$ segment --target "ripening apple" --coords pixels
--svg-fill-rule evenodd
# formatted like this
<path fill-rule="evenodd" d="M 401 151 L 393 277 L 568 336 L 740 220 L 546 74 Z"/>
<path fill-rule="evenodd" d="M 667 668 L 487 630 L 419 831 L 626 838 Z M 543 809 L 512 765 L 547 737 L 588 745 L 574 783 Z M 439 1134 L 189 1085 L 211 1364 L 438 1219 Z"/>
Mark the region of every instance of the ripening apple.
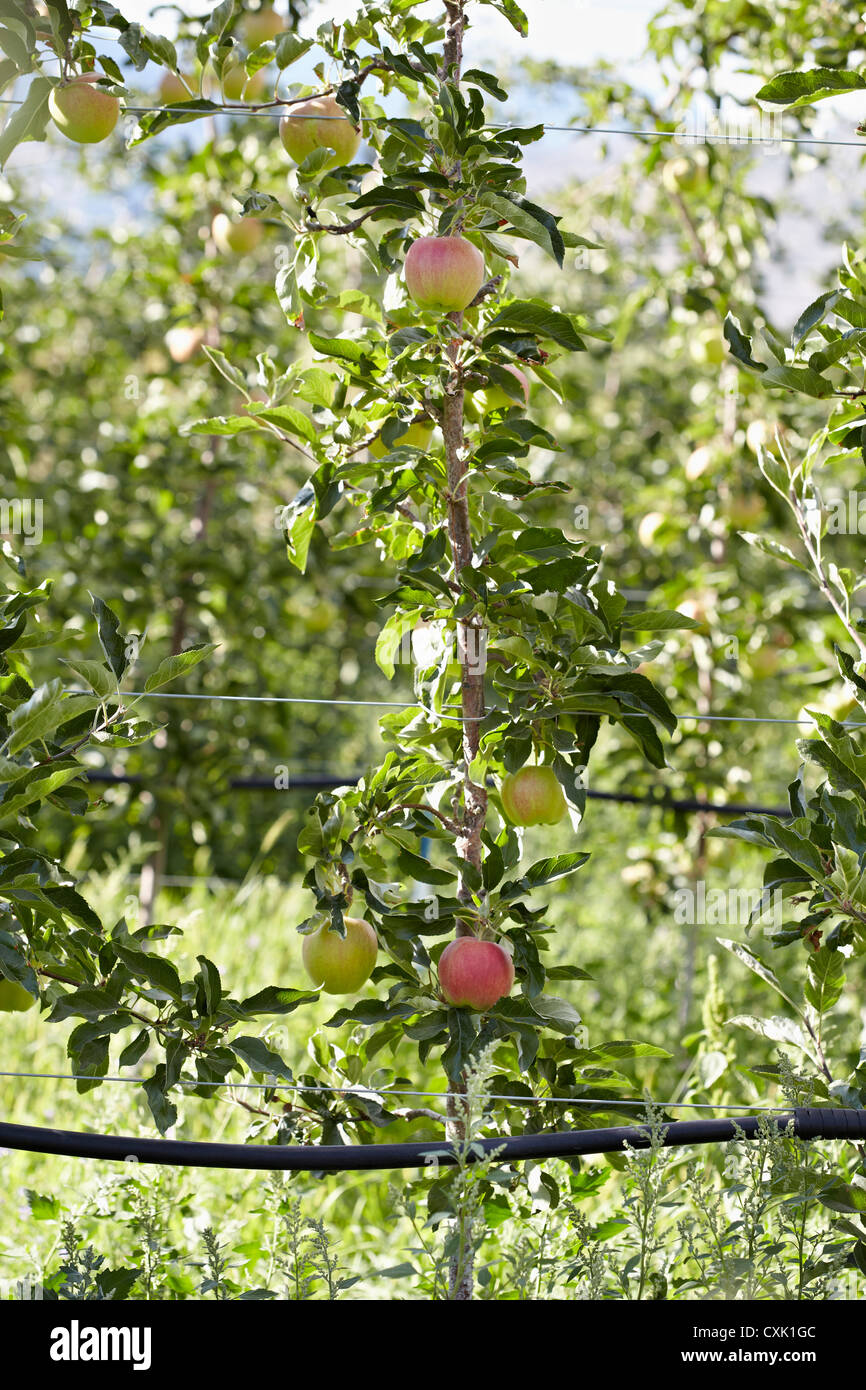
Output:
<path fill-rule="evenodd" d="M 49 112 L 59 130 L 72 141 L 84 144 L 97 143 L 105 139 L 113 132 L 119 116 L 120 106 L 119 99 L 96 85 L 99 79 L 99 73 L 89 72 L 75 77 L 52 88 L 48 103 Z"/>
<path fill-rule="evenodd" d="M 409 425 L 405 432 L 398 437 L 393 445 L 387 447 L 380 434 L 369 447 L 369 454 L 375 458 L 381 458 L 390 452 L 391 448 L 404 447 L 412 447 L 426 451 L 432 438 L 434 426 L 421 421 L 416 421 Z"/>
<path fill-rule="evenodd" d="M 248 217 L 234 220 L 224 213 L 218 213 L 213 219 L 211 233 L 218 248 L 223 254 L 238 253 L 248 253 L 257 247 L 263 235 L 262 225 L 257 219 Z"/>
<path fill-rule="evenodd" d="M 375 965 L 378 951 L 378 941 L 374 928 L 364 919 L 344 917 L 346 936 L 342 939 L 327 921 L 317 930 L 304 938 L 302 953 L 305 968 L 315 986 L 330 994 L 349 994 L 357 992 L 368 979 Z"/>
<path fill-rule="evenodd" d="M 17 982 L 0 976 L 0 1012 L 23 1012 L 28 1010 L 38 1002 L 36 998 Z"/>
<path fill-rule="evenodd" d="M 499 944 L 468 936 L 457 938 L 447 946 L 440 957 L 438 967 L 439 982 L 444 999 L 454 1007 L 469 1007 L 477 1011 L 488 1010 L 511 991 L 515 977 L 511 955 Z"/>
<path fill-rule="evenodd" d="M 520 403 L 497 383 L 492 385 L 474 394 L 474 399 L 483 414 L 495 409 L 507 409 Z M 510 364 L 506 364 L 503 369 L 515 378 L 522 393 L 525 405 L 528 405 L 530 387 L 528 378 L 521 370 Z"/>
<path fill-rule="evenodd" d="M 165 334 L 164 341 L 170 356 L 175 363 L 182 364 L 188 362 L 200 348 L 205 338 L 205 330 L 200 326 L 178 325 L 169 329 Z"/>
<path fill-rule="evenodd" d="M 244 17 L 244 33 L 249 47 L 253 48 L 264 42 L 275 38 L 285 30 L 287 22 L 269 5 L 262 5 L 259 9 L 247 12 Z"/>
<path fill-rule="evenodd" d="M 508 820 L 515 825 L 528 826 L 559 823 L 567 813 L 567 803 L 561 786 L 552 768 L 548 766 L 525 766 L 516 773 L 507 775 L 503 781 L 501 791 L 502 805 Z"/>
<path fill-rule="evenodd" d="M 335 152 L 322 168 L 329 169 L 351 163 L 359 147 L 361 134 L 331 94 L 314 98 L 297 106 L 280 121 L 279 132 L 283 146 L 294 161 L 299 164 L 312 154 L 321 149 L 330 149 Z"/>
<path fill-rule="evenodd" d="M 481 288 L 485 279 L 485 267 L 483 255 L 472 243 L 460 236 L 418 238 L 412 242 L 406 257 L 404 269 L 406 286 L 411 297 L 421 308 L 449 312 L 461 311 L 469 305 Z"/>

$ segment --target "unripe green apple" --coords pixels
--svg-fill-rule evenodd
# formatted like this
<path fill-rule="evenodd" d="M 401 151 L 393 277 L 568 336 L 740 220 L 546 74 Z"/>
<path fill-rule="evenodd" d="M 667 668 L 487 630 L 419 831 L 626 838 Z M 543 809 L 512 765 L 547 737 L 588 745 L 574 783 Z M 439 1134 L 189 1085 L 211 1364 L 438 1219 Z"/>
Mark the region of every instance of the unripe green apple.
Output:
<path fill-rule="evenodd" d="M 174 362 L 180 364 L 188 362 L 200 348 L 205 338 L 205 330 L 200 326 L 178 325 L 166 331 L 164 341 L 170 356 Z"/>
<path fill-rule="evenodd" d="M 406 286 L 411 297 L 421 308 L 449 312 L 461 311 L 469 305 L 482 287 L 485 277 L 485 267 L 483 255 L 470 241 L 458 236 L 419 238 L 412 242 L 406 257 L 404 269 Z"/>
<path fill-rule="evenodd" d="M 86 73 L 53 87 L 49 96 L 48 106 L 50 114 L 59 130 L 71 140 L 77 143 L 97 143 L 105 139 L 112 133 L 118 120 L 120 108 L 119 100 L 108 92 L 95 86 L 99 78 L 98 73 Z"/>
<path fill-rule="evenodd" d="M 412 447 L 422 450 L 427 450 L 433 434 L 433 425 L 419 421 L 411 423 L 403 434 L 399 436 L 392 446 L 386 446 L 380 434 L 369 447 L 369 452 L 371 456 L 378 459 L 389 453 L 391 448 L 402 447 Z"/>
<path fill-rule="evenodd" d="M 0 1012 L 25 1012 L 37 1004 L 37 999 L 18 983 L 0 976 Z"/>
<path fill-rule="evenodd" d="M 475 394 L 474 399 L 483 414 L 495 409 L 507 409 L 520 403 L 498 384 L 493 384 Z M 522 390 L 525 406 L 529 401 L 529 381 L 526 375 L 519 369 L 510 364 L 506 364 L 504 369 L 515 378 Z"/>
<path fill-rule="evenodd" d="M 219 250 L 224 254 L 250 252 L 258 246 L 263 234 L 262 224 L 256 218 L 242 218 L 235 221 L 224 213 L 218 213 L 213 220 L 211 230 L 213 238 Z"/>
<path fill-rule="evenodd" d="M 501 791 L 503 809 L 509 821 L 515 825 L 528 826 L 543 824 L 557 824 L 567 813 L 567 803 L 561 786 L 552 768 L 547 766 L 526 766 L 514 774 L 507 775 L 503 781 Z"/>
<path fill-rule="evenodd" d="M 349 994 L 357 992 L 368 979 L 375 965 L 378 951 L 378 941 L 374 928 L 363 919 L 344 917 L 345 938 L 341 938 L 336 931 L 331 930 L 329 921 L 304 939 L 302 953 L 304 965 L 314 985 L 329 994 Z"/>
<path fill-rule="evenodd" d="M 439 982 L 444 999 L 454 1007 L 469 1007 L 477 1011 L 488 1010 L 511 991 L 515 976 L 511 955 L 497 943 L 470 937 L 459 937 L 447 945 L 440 957 L 438 967 Z"/>
<path fill-rule="evenodd" d="M 283 33 L 286 27 L 286 22 L 270 5 L 263 5 L 259 9 L 247 12 L 244 17 L 244 33 L 249 47 L 253 48 Z"/>
<path fill-rule="evenodd" d="M 359 147 L 362 136 L 332 95 L 324 95 L 298 105 L 280 121 L 279 134 L 284 147 L 293 160 L 299 164 L 312 154 L 321 149 L 331 149 L 335 153 L 322 167 L 328 169 L 351 163 Z"/>

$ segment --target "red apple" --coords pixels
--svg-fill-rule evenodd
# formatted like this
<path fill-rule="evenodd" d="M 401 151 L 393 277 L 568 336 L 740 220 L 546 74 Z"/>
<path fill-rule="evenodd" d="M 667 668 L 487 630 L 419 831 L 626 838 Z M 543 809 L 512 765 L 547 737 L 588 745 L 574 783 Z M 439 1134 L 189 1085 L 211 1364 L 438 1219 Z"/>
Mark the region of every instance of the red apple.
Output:
<path fill-rule="evenodd" d="M 419 238 L 412 242 L 406 257 L 404 270 L 406 286 L 411 297 L 421 308 L 451 312 L 464 310 L 475 297 L 485 281 L 485 266 L 482 254 L 472 243 L 459 236 Z"/>
<path fill-rule="evenodd" d="M 363 919 L 344 917 L 346 936 L 342 939 L 328 922 L 304 939 L 302 953 L 305 968 L 315 986 L 330 994 L 349 994 L 357 992 L 368 979 L 375 965 L 378 951 L 378 941 L 374 928 Z"/>
<path fill-rule="evenodd" d="M 561 821 L 567 813 L 567 803 L 562 789 L 552 768 L 545 766 L 527 766 L 504 778 L 501 790 L 503 808 L 507 817 L 513 824 L 524 826 L 555 824 Z"/>
<path fill-rule="evenodd" d="M 213 238 L 219 250 L 225 255 L 233 252 L 242 253 L 253 251 L 260 241 L 263 233 L 262 224 L 254 218 L 242 218 L 234 221 L 224 213 L 219 213 L 214 217 L 211 230 Z"/>
<path fill-rule="evenodd" d="M 488 1010 L 511 991 L 515 976 L 512 959 L 508 952 L 495 942 L 478 940 L 474 937 L 460 937 L 447 945 L 439 960 L 438 970 L 440 986 L 445 1000 L 454 1007 L 469 1007 L 479 1011 Z"/>
<path fill-rule="evenodd" d="M 112 133 L 118 120 L 120 108 L 119 100 L 108 92 L 94 85 L 98 82 L 100 74 L 92 72 L 77 76 L 52 88 L 48 103 L 49 112 L 59 130 L 71 140 L 77 143 L 96 143 L 105 139 Z"/>
<path fill-rule="evenodd" d="M 284 147 L 294 161 L 299 164 L 319 149 L 330 149 L 335 152 L 323 167 L 327 169 L 351 163 L 359 147 L 361 135 L 333 96 L 325 95 L 298 105 L 280 121 L 279 134 Z"/>
<path fill-rule="evenodd" d="M 23 1012 L 28 1010 L 39 1001 L 22 986 L 16 982 L 0 976 L 0 1012 Z"/>

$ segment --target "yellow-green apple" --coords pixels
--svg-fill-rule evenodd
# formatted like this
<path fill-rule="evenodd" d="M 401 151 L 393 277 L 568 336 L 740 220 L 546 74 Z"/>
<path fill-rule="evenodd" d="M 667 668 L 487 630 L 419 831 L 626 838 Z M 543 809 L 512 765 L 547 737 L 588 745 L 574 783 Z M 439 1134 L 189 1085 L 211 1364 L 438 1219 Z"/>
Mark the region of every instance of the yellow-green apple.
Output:
<path fill-rule="evenodd" d="M 361 135 L 333 96 L 325 95 L 300 104 L 280 120 L 279 134 L 284 147 L 293 160 L 299 164 L 312 154 L 321 149 L 330 149 L 335 153 L 322 167 L 327 169 L 351 163 L 359 147 Z"/>
<path fill-rule="evenodd" d="M 492 385 L 476 393 L 474 399 L 483 414 L 495 409 L 506 409 L 520 403 L 499 384 Z M 523 396 L 524 404 L 528 405 L 530 388 L 528 379 L 524 372 L 510 364 L 506 364 L 503 369 L 514 377 Z"/>
<path fill-rule="evenodd" d="M 248 100 L 253 100 L 262 94 L 265 83 L 265 74 L 263 69 L 257 70 L 253 75 L 248 77 L 243 61 L 237 56 L 229 56 L 222 70 L 222 92 L 226 99 L 236 101 L 243 97 Z"/>
<path fill-rule="evenodd" d="M 211 232 L 218 249 L 224 254 L 250 252 L 257 247 L 263 234 L 262 224 L 254 218 L 241 218 L 235 221 L 224 213 L 218 213 L 213 219 Z"/>
<path fill-rule="evenodd" d="M 304 938 L 302 953 L 304 965 L 314 985 L 329 994 L 348 994 L 357 992 L 372 973 L 378 953 L 378 941 L 374 928 L 365 920 L 344 916 L 345 937 L 340 937 L 327 921 L 314 932 Z"/>
<path fill-rule="evenodd" d="M 392 448 L 403 447 L 413 447 L 423 451 L 427 449 L 433 434 L 433 425 L 419 420 L 410 424 L 403 434 L 399 436 L 391 446 L 386 446 L 380 434 L 369 447 L 370 454 L 376 458 L 383 458 Z"/>
<path fill-rule="evenodd" d="M 737 530 L 748 530 L 755 526 L 765 516 L 765 507 L 763 499 L 758 493 L 735 492 L 731 494 L 725 501 L 723 505 L 724 515 L 732 527 Z"/>
<path fill-rule="evenodd" d="M 108 92 L 96 86 L 100 74 L 93 72 L 79 75 L 52 88 L 49 97 L 48 108 L 57 128 L 72 141 L 83 144 L 96 143 L 106 139 L 113 131 L 118 119 L 120 108 L 119 100 Z"/>
<path fill-rule="evenodd" d="M 765 644 L 748 654 L 748 660 L 752 675 L 760 679 L 772 676 L 778 671 L 780 663 L 780 653 L 775 647 Z"/>
<path fill-rule="evenodd" d="M 188 362 L 200 348 L 205 338 L 205 330 L 200 326 L 178 325 L 171 328 L 166 332 L 164 340 L 170 356 L 174 362 L 180 364 Z"/>
<path fill-rule="evenodd" d="M 693 358 L 696 362 L 711 365 L 721 365 L 727 357 L 726 343 L 718 332 L 709 332 L 692 338 L 690 342 L 690 351 Z"/>
<path fill-rule="evenodd" d="M 511 991 L 515 976 L 511 955 L 497 943 L 467 936 L 457 938 L 446 947 L 439 959 L 438 972 L 440 987 L 445 1000 L 454 1007 L 467 1007 L 480 1011 L 488 1010 Z"/>
<path fill-rule="evenodd" d="M 179 73 L 169 71 L 165 71 L 160 81 L 158 90 L 160 101 L 167 105 L 194 100 L 194 96 L 190 91 Z"/>
<path fill-rule="evenodd" d="M 704 171 L 695 160 L 683 156 L 666 161 L 662 171 L 662 183 L 667 191 L 674 194 L 696 192 L 701 186 L 704 180 Z"/>
<path fill-rule="evenodd" d="M 406 286 L 411 297 L 421 308 L 448 312 L 461 311 L 469 305 L 483 285 L 485 277 L 485 267 L 483 255 L 472 243 L 460 236 L 418 238 L 412 242 L 406 257 L 404 269 Z"/>
<path fill-rule="evenodd" d="M 527 766 L 504 778 L 501 790 L 503 808 L 509 821 L 516 825 L 527 826 L 542 824 L 557 824 L 567 813 L 567 803 L 561 786 L 552 768 L 547 766 Z"/>
<path fill-rule="evenodd" d="M 286 29 L 286 21 L 269 5 L 262 5 L 259 9 L 247 11 L 244 18 L 244 33 L 250 49 L 262 43 L 275 38 Z"/>
<path fill-rule="evenodd" d="M 37 1003 L 37 999 L 18 983 L 0 976 L 0 1012 L 23 1012 L 28 1010 Z"/>

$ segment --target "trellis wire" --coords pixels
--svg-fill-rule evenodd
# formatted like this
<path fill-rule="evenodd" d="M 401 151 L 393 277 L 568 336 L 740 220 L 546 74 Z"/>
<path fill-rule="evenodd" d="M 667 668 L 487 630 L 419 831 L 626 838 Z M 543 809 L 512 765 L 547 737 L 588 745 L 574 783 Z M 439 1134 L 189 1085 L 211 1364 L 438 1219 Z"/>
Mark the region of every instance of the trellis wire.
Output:
<path fill-rule="evenodd" d="M 517 1106 L 539 1104 L 584 1105 L 602 1109 L 614 1106 L 632 1108 L 648 1105 L 660 1109 L 743 1110 L 771 1113 L 790 1112 L 791 1106 L 766 1106 L 742 1102 L 721 1104 L 696 1103 L 671 1101 L 665 1102 L 643 1097 L 634 1099 L 603 1099 L 588 1097 L 577 1098 L 536 1096 L 520 1097 L 502 1093 L 485 1093 L 485 1099 L 503 1101 Z M 352 1086 L 344 1087 L 282 1083 L 278 1080 L 264 1083 L 237 1082 L 226 1080 L 213 1082 L 179 1079 L 175 1084 L 179 1086 L 261 1090 L 276 1090 L 296 1093 L 327 1094 L 385 1099 L 391 1096 L 447 1100 L 448 1092 Z M 99 1081 L 139 1085 L 143 1078 L 111 1075 L 101 1076 L 82 1074 L 21 1072 L 0 1071 L 0 1078 L 17 1079 L 49 1079 L 65 1081 Z"/>
<path fill-rule="evenodd" d="M 710 131 L 656 130 L 586 126 L 562 126 L 540 122 L 544 133 L 601 134 L 648 139 L 669 139 L 740 146 L 785 144 L 827 147 L 848 147 L 864 149 L 864 140 L 849 140 L 802 136 L 772 136 L 745 134 L 731 136 Z M 291 100 L 285 99 L 274 109 L 263 109 L 255 105 L 236 104 L 220 107 L 185 107 L 183 115 L 264 117 L 283 119 L 283 106 L 291 107 Z M 125 105 L 123 112 L 136 115 L 171 112 L 173 108 L 160 105 Z M 491 122 L 485 124 L 484 129 L 504 131 L 527 129 L 527 124 Z M 401 118 L 365 116 L 362 112 L 361 123 L 386 126 Z M 342 121 L 346 117 L 312 116 L 294 114 L 292 119 L 323 121 Z M 0 105 L 23 106 L 23 99 L 1 98 Z"/>
<path fill-rule="evenodd" d="M 218 693 L 183 693 L 152 691 L 126 691 L 121 694 L 126 697 L 200 701 L 253 702 L 330 706 L 384 707 L 409 709 L 418 708 L 424 713 L 436 718 L 449 717 L 469 722 L 479 721 L 507 711 L 494 707 L 481 716 L 463 716 L 461 712 L 450 713 L 451 705 L 442 711 L 428 709 L 417 701 L 403 702 L 380 700 L 362 700 L 305 697 L 234 695 Z M 764 716 L 726 716 L 684 711 L 676 716 L 677 720 L 693 720 L 699 722 L 753 723 L 773 725 L 810 725 L 813 721 L 808 718 L 783 718 Z M 866 730 L 866 721 L 841 721 L 842 727 Z M 625 710 L 629 718 L 653 718 L 650 714 L 639 711 Z M 87 693 L 76 689 L 65 692 L 71 694 Z M 609 717 L 602 712 L 600 718 Z"/>

